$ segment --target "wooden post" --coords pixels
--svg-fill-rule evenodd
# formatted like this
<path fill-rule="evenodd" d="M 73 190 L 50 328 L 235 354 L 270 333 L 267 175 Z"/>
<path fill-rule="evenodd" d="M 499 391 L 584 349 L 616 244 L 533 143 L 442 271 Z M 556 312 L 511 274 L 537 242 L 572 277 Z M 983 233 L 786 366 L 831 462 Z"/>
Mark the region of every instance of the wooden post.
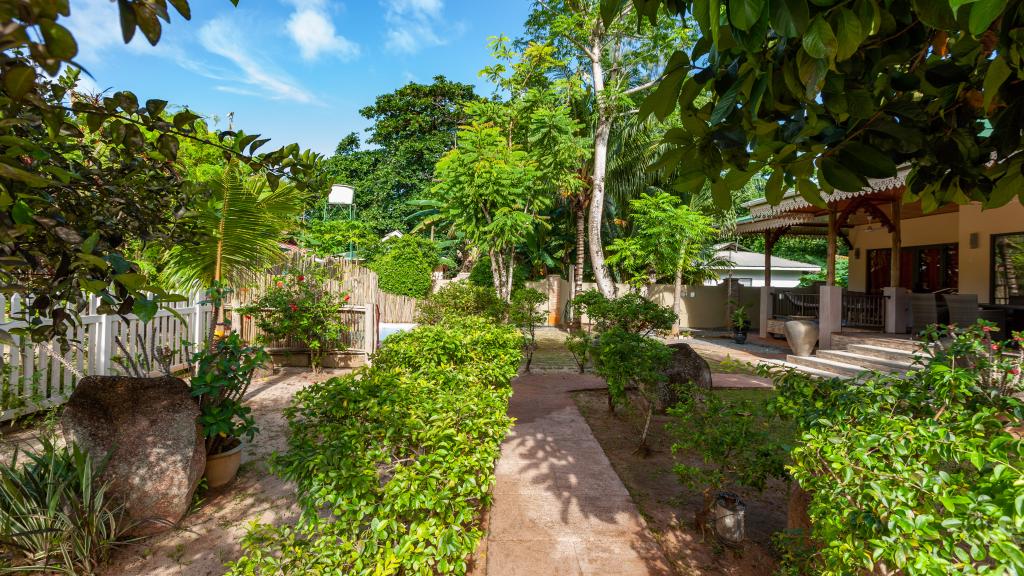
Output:
<path fill-rule="evenodd" d="M 776 239 L 775 235 L 770 230 L 765 232 L 765 243 L 764 266 L 764 287 L 771 287 L 771 259 L 773 247 Z"/>
<path fill-rule="evenodd" d="M 892 223 L 891 238 L 890 279 L 889 286 L 898 287 L 901 285 L 901 246 L 902 242 L 901 235 L 901 198 L 897 198 L 892 201 L 891 207 L 892 211 L 892 215 L 891 219 Z"/>
<path fill-rule="evenodd" d="M 829 206 L 828 231 L 827 258 L 826 286 L 835 286 L 836 274 L 835 267 L 837 251 L 837 222 L 836 213 L 834 207 Z"/>

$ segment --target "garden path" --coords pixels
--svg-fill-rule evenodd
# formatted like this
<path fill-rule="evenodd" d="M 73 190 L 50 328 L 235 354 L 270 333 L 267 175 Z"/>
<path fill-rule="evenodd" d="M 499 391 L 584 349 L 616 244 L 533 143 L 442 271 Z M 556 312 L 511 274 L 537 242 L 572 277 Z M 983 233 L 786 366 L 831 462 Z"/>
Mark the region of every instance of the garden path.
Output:
<path fill-rule="evenodd" d="M 592 375 L 535 371 L 514 380 L 510 412 L 517 422 L 502 444 L 486 542 L 478 557 L 477 574 L 488 576 L 577 576 L 604 575 L 630 576 L 665 575 L 673 573 L 628 493 L 570 396 L 570 391 L 604 387 L 603 381 Z"/>

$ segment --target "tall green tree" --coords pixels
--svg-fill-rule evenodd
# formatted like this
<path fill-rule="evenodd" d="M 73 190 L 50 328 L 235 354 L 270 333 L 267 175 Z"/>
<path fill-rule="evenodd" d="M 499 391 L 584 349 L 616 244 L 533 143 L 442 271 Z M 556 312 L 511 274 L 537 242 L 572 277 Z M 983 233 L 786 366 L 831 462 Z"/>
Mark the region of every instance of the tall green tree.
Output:
<path fill-rule="evenodd" d="M 538 213 L 552 201 L 537 184 L 539 174 L 536 166 L 527 153 L 509 141 L 502 128 L 491 124 L 474 122 L 459 131 L 459 147 L 444 155 L 435 167 L 437 181 L 432 194 L 438 199 L 440 215 L 463 233 L 467 241 L 489 255 L 494 284 L 498 298 L 508 303 L 512 292 L 516 250 L 537 225 L 543 225 Z"/>
<path fill-rule="evenodd" d="M 430 189 L 434 166 L 443 154 L 455 147 L 458 127 L 467 121 L 463 109 L 465 104 L 479 99 L 471 85 L 447 80 L 444 76 L 436 76 L 431 84 L 409 83 L 393 92 L 378 96 L 372 105 L 362 108 L 359 113 L 373 124 L 368 128 L 370 148 L 362 148 L 358 134 L 350 134 L 340 141 L 334 155 L 324 162 L 324 187 L 332 183 L 347 183 L 356 189 L 355 206 L 358 216 L 380 235 L 396 230 L 408 232 L 413 224 L 408 217 L 418 209 L 407 204 L 408 200 L 421 197 Z M 347 216 L 332 213 L 325 203 L 311 215 L 320 220 Z"/>
<path fill-rule="evenodd" d="M 656 84 L 658 78 L 668 67 L 673 68 L 677 63 L 667 62 L 669 54 L 686 41 L 687 32 L 656 20 L 653 24 L 643 21 L 638 24 L 631 16 L 634 7 L 631 3 L 594 0 L 537 0 L 526 23 L 527 39 L 555 47 L 555 57 L 564 63 L 565 75 L 582 80 L 589 94 L 593 137 L 588 225 L 591 262 L 596 281 L 602 293 L 608 296 L 614 295 L 614 284 L 606 268 L 602 238 L 609 145 L 615 120 L 620 114 L 635 110 L 637 103 L 634 99 Z"/>
<path fill-rule="evenodd" d="M 901 164 L 909 164 L 906 201 L 920 200 L 927 211 L 944 203 L 978 201 L 989 207 L 1002 206 L 1017 196 L 1024 202 L 1024 57 L 1024 8 L 1018 0 L 888 0 L 812 0 L 631 0 L 641 22 L 697 21 L 702 35 L 692 51 L 672 57 L 680 62 L 679 72 L 665 75 L 644 109 L 664 118 L 676 108 L 688 133 L 674 141 L 664 161 L 685 166 L 679 186 L 695 190 L 709 181 L 722 205 L 729 203 L 730 192 L 765 167 L 772 173 L 765 188 L 769 201 L 777 202 L 794 187 L 808 201 L 821 206 L 820 191 L 858 191 L 872 178 L 893 177 Z"/>

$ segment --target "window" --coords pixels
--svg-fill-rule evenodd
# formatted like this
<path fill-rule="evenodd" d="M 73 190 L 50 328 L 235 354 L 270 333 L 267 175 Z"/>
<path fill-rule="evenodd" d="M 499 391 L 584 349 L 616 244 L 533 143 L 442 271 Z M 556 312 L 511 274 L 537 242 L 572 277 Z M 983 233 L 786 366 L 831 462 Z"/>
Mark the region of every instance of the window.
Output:
<path fill-rule="evenodd" d="M 956 243 L 930 246 L 908 247 L 902 248 L 900 262 L 900 286 L 915 292 L 935 292 L 940 290 L 957 288 L 959 277 L 959 249 Z M 868 293 L 880 293 L 883 288 L 890 285 L 891 269 L 891 249 L 875 249 L 868 251 L 867 257 L 868 275 Z"/>
<path fill-rule="evenodd" d="M 1015 234 L 993 235 L 991 256 L 992 260 L 992 302 L 1000 304 L 1024 304 L 1024 233 L 1013 233 Z"/>

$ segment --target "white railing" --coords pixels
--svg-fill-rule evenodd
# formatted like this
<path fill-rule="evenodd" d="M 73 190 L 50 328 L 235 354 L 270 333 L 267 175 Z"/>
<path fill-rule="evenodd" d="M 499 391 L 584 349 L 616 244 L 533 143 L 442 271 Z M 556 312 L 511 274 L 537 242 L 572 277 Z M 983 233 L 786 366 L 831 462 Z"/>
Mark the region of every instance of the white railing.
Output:
<path fill-rule="evenodd" d="M 126 372 L 117 361 L 128 356 L 134 359 L 144 356 L 152 358 L 154 350 L 168 348 L 172 369 L 184 368 L 191 349 L 188 344 L 205 341 L 213 309 L 208 305 L 199 303 L 205 298 L 199 293 L 190 296 L 187 301 L 168 304 L 169 310 L 162 309 L 146 324 L 134 315 L 97 314 L 98 300 L 92 299 L 85 314 L 80 315 L 78 324 L 68 328 L 66 338 L 70 348 L 62 351 L 60 342 L 34 343 L 13 335 L 13 344 L 0 341 L 0 422 L 63 403 L 69 396 L 81 375 L 112 375 Z M 15 295 L 9 298 L 0 296 L 0 330 L 7 332 L 26 325 L 19 318 L 30 302 L 23 296 Z"/>

